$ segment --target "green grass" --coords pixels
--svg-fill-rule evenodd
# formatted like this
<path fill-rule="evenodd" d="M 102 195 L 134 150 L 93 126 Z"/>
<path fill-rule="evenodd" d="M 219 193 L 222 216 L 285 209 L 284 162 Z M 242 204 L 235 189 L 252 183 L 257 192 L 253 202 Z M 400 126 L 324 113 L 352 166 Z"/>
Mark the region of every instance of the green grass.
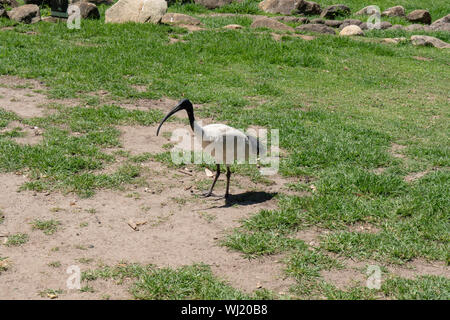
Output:
<path fill-rule="evenodd" d="M 386 294 L 396 298 L 396 299 L 417 300 L 449 300 L 450 296 L 450 281 L 447 277 L 433 276 L 421 276 L 414 279 L 404 279 L 397 277 L 387 280 L 382 286 L 382 291 Z"/>
<path fill-rule="evenodd" d="M 42 220 L 36 219 L 31 222 L 31 224 L 33 229 L 37 229 L 42 231 L 47 235 L 51 235 L 55 233 L 58 229 L 58 226 L 61 225 L 61 222 L 53 219 L 49 220 Z"/>
<path fill-rule="evenodd" d="M 20 246 L 28 242 L 29 238 L 28 234 L 18 233 L 16 234 L 15 234 L 8 236 L 8 240 L 6 241 L 5 245 L 9 247 L 16 246 Z"/>
<path fill-rule="evenodd" d="M 243 129 L 251 125 L 280 130 L 280 146 L 287 156 L 281 159 L 280 174 L 300 181 L 291 185 L 291 190 L 310 191 L 310 196 L 278 195 L 278 209 L 256 212 L 221 240 L 224 245 L 249 257 L 277 254 L 286 255 L 286 271 L 298 281 L 292 292 L 303 298 L 309 293 L 332 299 L 372 299 L 383 295 L 398 299 L 445 297 L 445 281 L 432 278 L 388 280 L 381 291 L 374 292 L 359 286 L 342 290 L 320 280 L 320 271 L 338 267 L 327 259 L 329 252 L 353 259 L 372 259 L 381 264 L 404 264 L 417 258 L 449 263 L 449 143 L 449 51 L 426 47 L 416 47 L 407 42 L 395 46 L 378 43 L 379 38 L 405 36 L 424 33 L 393 30 L 374 30 L 367 32 L 364 41 L 334 36 L 322 36 L 312 41 L 286 36 L 275 42 L 268 30 L 251 30 L 248 17 L 202 17 L 198 15 L 211 12 L 196 4 L 172 5 L 168 11 L 187 13 L 199 17 L 207 30 L 191 33 L 175 26 L 127 23 L 122 25 L 103 24 L 105 6 L 100 6 L 101 21 L 83 21 L 81 30 L 68 30 L 64 24 L 39 23 L 32 25 L 17 25 L 13 30 L 0 32 L 0 73 L 38 79 L 48 85 L 48 96 L 56 98 L 80 98 L 81 105 L 71 108 L 53 104 L 55 113 L 47 117 L 26 119 L 0 108 L 0 129 L 15 121 L 44 128 L 43 142 L 32 146 L 20 145 L 11 140 L 21 132 L 14 129 L 0 135 L 0 172 L 30 171 L 30 181 L 22 187 L 39 191 L 58 190 L 91 197 L 98 189 L 119 188 L 141 179 L 141 163 L 150 160 L 163 162 L 170 168 L 182 168 L 171 162 L 170 153 L 130 155 L 125 152 L 106 154 L 103 149 L 120 146 L 118 125 L 154 125 L 164 116 L 159 110 L 133 111 L 119 107 L 120 100 L 167 97 L 175 99 L 185 97 L 203 106 L 196 114 L 199 119 L 206 117 Z M 230 288 L 210 289 L 208 272 L 189 269 L 157 271 L 140 267 L 142 272 L 179 278 L 174 297 L 240 297 Z M 429 9 L 434 20 L 448 14 L 450 6 L 444 1 L 371 1 L 383 9 L 402 4 L 408 12 L 417 9 Z M 160 283 L 134 276 L 137 282 L 134 291 L 138 298 L 173 297 L 158 289 Z M 319 247 L 310 252 L 307 244 L 296 238 L 296 233 L 314 226 L 330 231 L 318 239 Z M 223 6 L 213 12 L 260 13 L 255 0 Z M 233 171 L 259 182 L 269 183 L 251 166 L 234 166 Z M 180 283 L 202 282 L 205 277 L 208 290 L 207 296 L 195 290 L 185 294 Z M 119 158 L 125 158 L 124 165 L 112 174 L 96 174 Z M 92 92 L 105 89 L 117 104 L 103 104 Z M 374 233 L 352 231 L 351 226 L 367 223 L 376 229 Z M 370 3 L 358 0 L 344 1 L 355 12 Z M 406 183 L 405 177 L 421 170 L 429 173 L 417 180 Z M 401 151 L 403 159 L 392 155 L 391 147 L 393 143 L 405 146 Z M 450 34 L 445 32 L 426 33 L 450 43 Z M 222 26 L 232 23 L 244 25 L 242 30 L 222 30 Z M 402 18 L 382 18 L 392 23 L 409 24 Z M 183 38 L 184 42 L 169 44 L 169 36 Z M 0 19 L 0 27 L 13 25 L 11 21 Z M 428 290 L 435 284 L 444 294 Z M 142 92 L 135 89 L 136 85 L 147 88 Z M 200 278 L 190 277 L 198 271 Z M 31 37 L 26 31 L 36 31 Z M 323 1 L 322 6 L 334 3 Z"/>
<path fill-rule="evenodd" d="M 142 300 L 183 300 L 187 299 L 200 300 L 209 299 L 207 300 L 263 299 L 271 298 L 271 294 L 267 291 L 263 290 L 257 290 L 251 295 L 242 293 L 214 276 L 208 266 L 202 264 L 182 267 L 177 269 L 165 268 L 158 268 L 152 265 L 144 266 L 136 264 L 122 264 L 115 267 L 103 267 L 99 269 L 82 272 L 82 280 L 88 283 L 97 279 L 114 279 L 120 281 L 126 279 L 131 279 L 133 283 L 130 290 L 135 299 Z"/>

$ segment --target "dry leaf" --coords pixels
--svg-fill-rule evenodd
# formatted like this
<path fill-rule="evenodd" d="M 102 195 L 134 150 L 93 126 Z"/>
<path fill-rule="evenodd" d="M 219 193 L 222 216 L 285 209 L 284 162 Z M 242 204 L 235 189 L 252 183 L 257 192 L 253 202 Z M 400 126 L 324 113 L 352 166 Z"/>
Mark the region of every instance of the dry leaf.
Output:
<path fill-rule="evenodd" d="M 131 220 L 130 220 L 127 222 L 130 227 L 134 230 L 137 231 L 139 230 L 136 224 L 136 223 Z"/>
<path fill-rule="evenodd" d="M 58 295 L 50 293 L 47 293 L 47 295 L 50 299 L 54 299 L 58 297 Z"/>

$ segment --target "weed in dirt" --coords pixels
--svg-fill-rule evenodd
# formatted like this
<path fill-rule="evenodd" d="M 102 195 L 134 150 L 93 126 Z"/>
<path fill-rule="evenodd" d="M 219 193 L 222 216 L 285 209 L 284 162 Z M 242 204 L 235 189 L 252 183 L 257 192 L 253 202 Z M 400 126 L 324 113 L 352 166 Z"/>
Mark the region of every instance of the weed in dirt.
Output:
<path fill-rule="evenodd" d="M 20 246 L 28 242 L 29 238 L 30 237 L 26 234 L 22 233 L 19 233 L 8 236 L 6 243 L 5 244 L 5 245 L 10 247 L 15 246 Z"/>
<path fill-rule="evenodd" d="M 61 222 L 57 220 L 52 219 L 48 220 L 43 220 L 35 219 L 35 220 L 31 222 L 32 227 L 33 229 L 37 229 L 42 231 L 47 235 L 51 235 L 55 233 L 58 229 L 58 226 L 61 225 Z"/>
<path fill-rule="evenodd" d="M 62 265 L 60 261 L 53 261 L 49 263 L 48 262 L 48 266 L 49 266 L 53 268 L 58 268 L 62 266 L 60 265 Z"/>

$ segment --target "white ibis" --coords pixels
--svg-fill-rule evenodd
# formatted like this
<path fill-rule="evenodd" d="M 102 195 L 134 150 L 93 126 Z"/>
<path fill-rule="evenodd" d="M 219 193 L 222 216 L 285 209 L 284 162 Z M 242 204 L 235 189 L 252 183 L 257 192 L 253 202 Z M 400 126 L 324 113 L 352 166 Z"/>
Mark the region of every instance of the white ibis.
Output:
<path fill-rule="evenodd" d="M 227 169 L 226 175 L 227 179 L 225 198 L 229 197 L 229 185 L 231 173 L 230 169 L 230 165 L 236 161 L 239 163 L 249 161 L 250 157 L 256 158 L 261 154 L 265 152 L 265 146 L 261 143 L 259 139 L 251 135 L 246 135 L 244 132 L 223 124 L 211 124 L 202 127 L 194 118 L 194 112 L 192 103 L 187 99 L 183 99 L 165 116 L 159 125 L 157 131 L 157 136 L 162 125 L 167 119 L 178 111 L 185 110 L 188 115 L 191 128 L 194 132 L 195 138 L 200 141 L 203 151 L 208 151 L 215 160 L 216 164 L 216 174 L 212 184 L 208 192 L 204 193 L 205 198 L 211 196 L 213 189 L 220 174 L 220 164 L 225 164 Z"/>

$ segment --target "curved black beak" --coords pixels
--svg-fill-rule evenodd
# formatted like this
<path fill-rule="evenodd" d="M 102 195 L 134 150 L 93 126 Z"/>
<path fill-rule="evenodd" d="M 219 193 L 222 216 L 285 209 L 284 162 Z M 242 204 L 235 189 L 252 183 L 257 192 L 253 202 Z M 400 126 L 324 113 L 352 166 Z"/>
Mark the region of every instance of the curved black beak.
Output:
<path fill-rule="evenodd" d="M 183 102 L 180 102 L 179 104 L 166 115 L 160 123 L 157 129 L 157 137 L 159 134 L 159 132 L 162 125 L 168 118 L 177 112 L 183 109 L 184 109 L 183 105 Z"/>

